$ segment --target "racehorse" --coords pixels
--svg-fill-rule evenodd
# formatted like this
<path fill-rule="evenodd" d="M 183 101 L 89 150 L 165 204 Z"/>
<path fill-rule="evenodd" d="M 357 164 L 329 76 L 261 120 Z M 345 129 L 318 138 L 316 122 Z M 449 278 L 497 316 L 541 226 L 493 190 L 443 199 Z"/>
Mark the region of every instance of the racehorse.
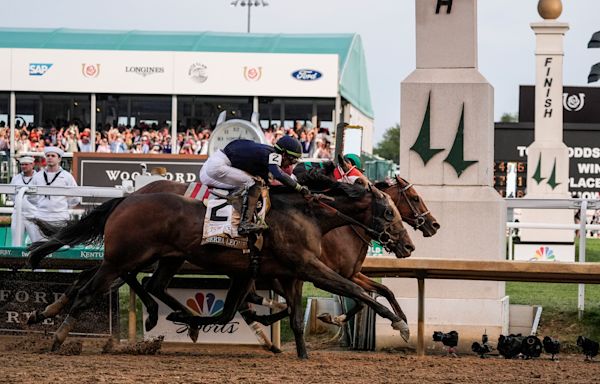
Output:
<path fill-rule="evenodd" d="M 212 272 L 229 275 L 233 280 L 225 302 L 225 308 L 220 316 L 210 318 L 194 317 L 192 324 L 198 325 L 230 321 L 252 281 L 249 271 L 250 261 L 237 250 L 227 249 L 212 245 L 199 245 L 205 209 L 203 204 L 172 194 L 146 194 L 110 200 L 83 217 L 81 221 L 68 225 L 47 241 L 30 246 L 30 261 L 33 267 L 46 255 L 67 244 L 71 246 L 92 241 L 103 234 L 105 246 L 104 260 L 96 273 L 78 292 L 65 320 L 56 333 L 53 348 L 58 348 L 64 341 L 79 315 L 90 303 L 93 296 L 106 291 L 117 277 L 124 277 L 160 259 L 183 258 Z M 280 278 L 287 292 L 293 292 L 287 298 L 292 316 L 292 330 L 302 338 L 300 303 L 302 293 L 286 282 L 286 278 L 295 278 L 313 282 L 316 286 L 334 293 L 365 301 L 379 314 L 398 325 L 402 320 L 371 298 L 358 286 L 335 273 L 318 259 L 322 235 L 332 229 L 350 222 L 363 228 L 373 237 L 395 252 L 400 257 L 408 257 L 414 248 L 400 220 L 400 215 L 388 196 L 373 188 L 366 189 L 359 185 L 352 186 L 329 182 L 327 195 L 335 198 L 329 204 L 314 200 L 310 205 L 297 193 L 272 193 L 272 208 L 266 218 L 271 229 L 266 231 L 259 269 L 259 275 L 269 278 Z M 298 357 L 308 357 L 304 343 L 296 337 Z M 291 239 L 287 233 L 295 233 Z M 140 217 L 145 222 L 140 226 Z"/>
<path fill-rule="evenodd" d="M 366 234 L 360 228 L 347 226 L 332 230 L 324 236 L 322 243 L 322 252 L 319 258 L 329 267 L 344 277 L 348 278 L 369 292 L 374 292 L 386 298 L 396 314 L 406 322 L 406 317 L 392 292 L 384 285 L 370 279 L 360 271 L 368 250 L 368 242 Z M 375 184 L 378 188 L 390 195 L 404 221 L 427 237 L 434 235 L 440 227 L 411 183 L 397 176 L 392 184 L 383 182 Z M 135 276 L 126 280 L 143 302 L 147 309 L 146 330 L 150 330 L 155 326 L 158 319 L 158 305 L 147 292 L 151 293 L 175 311 L 189 311 L 189 309 L 167 293 L 166 289 L 171 279 L 183 264 L 183 260 L 170 259 L 161 261 L 145 287 L 146 291 L 140 286 Z M 186 184 L 163 180 L 150 183 L 134 193 L 137 194 L 168 192 L 183 195 L 187 189 Z M 41 313 L 36 312 L 29 318 L 31 323 L 40 322 L 46 318 L 55 316 L 68 302 L 68 298 L 62 295 L 58 302 L 50 305 Z M 334 318 L 326 314 L 319 317 L 323 321 L 338 325 L 348 321 L 363 308 L 363 304 L 358 300 L 351 311 Z M 286 311 L 270 317 L 253 317 L 247 310 L 247 303 L 240 309 L 240 313 L 249 325 L 255 320 L 268 325 L 288 315 Z M 261 336 L 267 350 L 278 351 L 266 337 Z M 191 339 L 195 341 L 197 337 L 197 329 L 189 329 Z M 404 338 L 408 338 L 408 327 L 402 334 Z M 252 301 L 259 305 L 262 299 L 259 297 Z M 313 166 L 319 169 L 329 169 L 327 167 Z M 277 292 L 286 297 L 285 292 Z M 79 281 L 86 282 L 81 277 Z"/>

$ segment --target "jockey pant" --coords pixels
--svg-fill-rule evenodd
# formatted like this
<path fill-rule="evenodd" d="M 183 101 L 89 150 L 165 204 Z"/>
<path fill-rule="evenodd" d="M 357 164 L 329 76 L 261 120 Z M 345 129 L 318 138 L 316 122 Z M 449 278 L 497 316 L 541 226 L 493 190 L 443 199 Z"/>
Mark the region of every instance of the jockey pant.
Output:
<path fill-rule="evenodd" d="M 251 175 L 246 172 L 236 168 L 232 167 L 230 160 L 220 149 L 219 151 L 211 155 L 204 164 L 201 169 L 199 174 L 201 183 L 210 186 L 223 189 L 236 189 L 240 187 L 250 187 L 255 184 L 255 182 Z"/>

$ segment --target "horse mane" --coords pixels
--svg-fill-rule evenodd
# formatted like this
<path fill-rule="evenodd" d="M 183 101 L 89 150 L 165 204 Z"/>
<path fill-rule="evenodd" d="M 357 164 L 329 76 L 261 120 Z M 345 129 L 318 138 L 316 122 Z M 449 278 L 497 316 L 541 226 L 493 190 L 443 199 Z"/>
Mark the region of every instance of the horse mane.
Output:
<path fill-rule="evenodd" d="M 313 193 L 325 193 L 329 195 L 336 195 L 343 194 L 351 198 L 361 198 L 366 194 L 367 190 L 360 184 L 352 184 L 337 182 L 326 175 L 321 171 L 309 171 L 301 174 L 298 178 L 299 183 L 308 187 Z M 290 189 L 284 186 L 275 186 L 271 188 L 272 193 L 278 194 L 281 193 L 292 192 Z"/>
<path fill-rule="evenodd" d="M 376 181 L 374 185 L 377 189 L 384 190 L 390 187 L 391 186 L 388 182 L 384 181 Z"/>

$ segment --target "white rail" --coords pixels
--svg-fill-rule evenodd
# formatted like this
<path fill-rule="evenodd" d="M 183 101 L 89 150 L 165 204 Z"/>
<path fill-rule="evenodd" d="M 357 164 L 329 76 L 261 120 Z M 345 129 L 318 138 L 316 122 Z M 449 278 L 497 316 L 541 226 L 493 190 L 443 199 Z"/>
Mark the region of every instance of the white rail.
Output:
<path fill-rule="evenodd" d="M 47 186 L 20 186 L 0 184 L 0 194 L 9 194 L 14 195 L 14 207 L 11 213 L 14 212 L 16 232 L 12 234 L 12 246 L 22 246 L 24 227 L 22 213 L 22 202 L 26 195 L 66 196 L 102 198 L 115 198 L 124 196 L 131 191 L 122 188 L 96 187 L 69 187 Z"/>
<path fill-rule="evenodd" d="M 600 209 L 600 200 L 572 199 L 533 199 L 521 198 L 519 199 L 511 198 L 505 200 L 509 211 L 516 208 L 529 209 L 568 209 L 579 210 L 580 223 L 565 223 L 561 224 L 547 223 L 535 223 L 507 222 L 507 228 L 525 228 L 548 229 L 566 229 L 579 230 L 579 263 L 585 262 L 586 256 L 586 238 L 587 230 L 600 230 L 600 225 L 592 224 L 587 225 L 587 209 L 591 210 Z M 585 284 L 579 284 L 578 291 L 578 318 L 582 318 L 585 305 Z M 509 235 L 509 245 L 510 259 L 513 259 L 512 252 L 512 236 Z"/>

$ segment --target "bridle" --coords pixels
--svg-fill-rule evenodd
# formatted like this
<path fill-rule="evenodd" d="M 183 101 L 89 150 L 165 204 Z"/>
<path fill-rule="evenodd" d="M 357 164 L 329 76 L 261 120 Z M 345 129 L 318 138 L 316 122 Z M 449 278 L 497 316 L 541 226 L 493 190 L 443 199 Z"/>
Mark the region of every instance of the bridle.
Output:
<path fill-rule="evenodd" d="M 426 223 L 425 217 L 431 212 L 428 210 L 422 213 L 419 211 L 411 201 L 407 193 L 407 191 L 414 185 L 398 176 L 395 177 L 399 187 L 398 190 L 398 199 L 400 199 L 400 195 L 402 195 L 409 207 L 412 213 L 413 217 L 411 218 L 407 218 L 406 220 L 415 230 L 418 229 Z M 404 182 L 408 184 L 404 187 L 400 188 L 400 182 Z"/>
<path fill-rule="evenodd" d="M 368 226 L 341 212 L 337 209 L 329 205 L 322 201 L 324 196 L 319 194 L 312 194 L 312 200 L 317 202 L 322 207 L 332 211 L 341 219 L 348 222 L 355 231 L 354 226 L 358 226 L 364 229 L 371 238 L 383 246 L 387 251 L 392 252 L 394 251 L 392 247 L 396 243 L 392 239 L 392 235 L 385 226 L 384 226 L 380 232 Z M 373 227 L 377 227 L 376 221 L 376 217 L 383 217 L 386 222 L 393 222 L 394 218 L 393 211 L 386 207 L 383 215 L 379 215 L 377 211 L 379 211 L 379 205 L 374 197 L 372 205 Z"/>

